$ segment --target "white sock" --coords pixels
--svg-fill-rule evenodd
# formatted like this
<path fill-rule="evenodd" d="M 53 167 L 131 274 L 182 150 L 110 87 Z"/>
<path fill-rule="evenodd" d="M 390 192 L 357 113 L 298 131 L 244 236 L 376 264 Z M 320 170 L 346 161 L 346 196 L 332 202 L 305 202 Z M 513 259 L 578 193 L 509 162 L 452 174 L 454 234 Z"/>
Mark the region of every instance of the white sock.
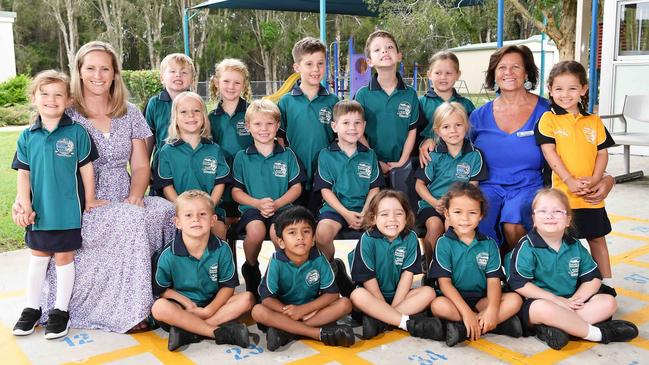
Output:
<path fill-rule="evenodd" d="M 399 328 L 405 331 L 407 331 L 407 326 L 406 324 L 409 319 L 409 316 L 407 315 L 402 315 L 400 325 L 399 323 Z"/>
<path fill-rule="evenodd" d="M 602 280 L 602 284 L 604 284 L 611 287 L 613 286 L 612 278 L 603 278 Z"/>
<path fill-rule="evenodd" d="M 39 309 L 40 305 L 40 300 L 43 284 L 45 279 L 50 258 L 49 256 L 43 257 L 30 255 L 30 259 L 27 276 L 27 297 L 26 306 L 35 309 Z"/>
<path fill-rule="evenodd" d="M 588 334 L 584 339 L 588 341 L 595 342 L 600 342 L 602 339 L 602 334 L 600 329 L 599 328 L 592 325 L 589 325 Z"/>
<path fill-rule="evenodd" d="M 75 269 L 74 262 L 68 263 L 70 264 L 60 266 L 56 266 L 57 277 L 56 300 L 55 304 L 55 308 L 63 311 L 67 311 L 71 296 L 74 283 L 75 275 Z"/>

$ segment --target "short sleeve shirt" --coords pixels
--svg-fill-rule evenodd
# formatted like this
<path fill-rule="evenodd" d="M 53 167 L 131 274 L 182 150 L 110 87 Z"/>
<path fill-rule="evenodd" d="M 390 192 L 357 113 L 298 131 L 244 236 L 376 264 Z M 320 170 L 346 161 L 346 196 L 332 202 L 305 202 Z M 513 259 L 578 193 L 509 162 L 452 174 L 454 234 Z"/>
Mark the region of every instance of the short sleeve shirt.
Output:
<path fill-rule="evenodd" d="M 330 189 L 345 208 L 357 212 L 361 212 L 370 189 L 384 186 L 384 180 L 379 168 L 377 157 L 374 151 L 359 143 L 356 152 L 350 157 L 334 142 L 327 148 L 322 150 L 319 155 L 313 190 Z M 331 211 L 336 211 L 325 201 L 320 212 Z"/>
<path fill-rule="evenodd" d="M 376 278 L 383 296 L 390 301 L 395 295 L 397 286 L 404 271 L 409 271 L 415 274 L 421 273 L 421 255 L 418 238 L 413 231 L 405 231 L 392 242 L 386 239 L 378 230 L 374 229 L 364 233 L 353 251 L 348 254 L 348 259 L 350 264 L 352 281 L 360 283 Z"/>
<path fill-rule="evenodd" d="M 508 273 L 507 281 L 511 288 L 515 290 L 523 287 L 526 283 L 531 282 L 540 288 L 556 295 L 568 298 L 574 294 L 580 284 L 596 278 L 601 278 L 597 265 L 588 251 L 577 239 L 569 236 L 564 236 L 558 252 L 548 246 L 541 236 L 534 229 L 520 240 L 512 253 Z"/>
<path fill-rule="evenodd" d="M 314 246 L 310 252 L 307 260 L 298 266 L 288 258 L 284 250 L 277 250 L 269 261 L 266 273 L 259 286 L 259 293 L 262 300 L 269 297 L 276 298 L 285 304 L 292 304 L 299 305 L 311 302 L 323 293 L 338 293 L 339 291 L 336 285 L 332 269 L 327 259 Z"/>
<path fill-rule="evenodd" d="M 420 103 L 423 111 L 426 123 L 424 129 L 421 133 L 421 136 L 427 138 L 435 138 L 435 134 L 432 126 L 434 113 L 439 106 L 445 102 L 431 87 L 427 93 L 419 98 Z M 471 112 L 476 109 L 471 100 L 462 96 L 453 88 L 453 93 L 447 102 L 457 102 L 463 105 L 466 111 L 468 116 L 470 116 Z"/>
<path fill-rule="evenodd" d="M 212 136 L 212 140 L 220 146 L 225 156 L 227 162 L 231 165 L 235 156 L 238 151 L 243 150 L 253 144 L 253 140 L 245 124 L 245 114 L 247 107 L 247 102 L 240 98 L 233 115 L 230 115 L 224 111 L 221 104 L 208 115 L 211 127 Z"/>
<path fill-rule="evenodd" d="M 46 230 L 64 230 L 80 228 L 84 205 L 84 187 L 79 172 L 79 168 L 96 159 L 98 155 L 92 139 L 84 127 L 76 123 L 64 113 L 57 127 L 49 132 L 42 124 L 39 116 L 33 125 L 21 133 L 17 142 L 17 149 L 12 164 L 12 169 L 29 171 L 30 177 L 32 208 L 36 213 L 35 222 L 30 229 L 35 231 Z"/>
<path fill-rule="evenodd" d="M 171 97 L 166 90 L 164 90 L 150 98 L 145 109 L 144 115 L 148 126 L 154 134 L 155 138 L 156 148 L 153 156 L 154 166 L 157 160 L 157 155 L 161 148 L 163 147 L 168 136 L 168 129 L 170 124 L 172 101 Z"/>
<path fill-rule="evenodd" d="M 428 274 L 428 278 L 437 278 L 444 277 L 451 278 L 453 285 L 463 297 L 480 298 L 485 297 L 487 293 L 487 278 L 504 278 L 498 246 L 494 240 L 478 232 L 472 242 L 468 245 L 459 239 L 452 227 L 438 239 L 435 248 L 435 254 Z"/>

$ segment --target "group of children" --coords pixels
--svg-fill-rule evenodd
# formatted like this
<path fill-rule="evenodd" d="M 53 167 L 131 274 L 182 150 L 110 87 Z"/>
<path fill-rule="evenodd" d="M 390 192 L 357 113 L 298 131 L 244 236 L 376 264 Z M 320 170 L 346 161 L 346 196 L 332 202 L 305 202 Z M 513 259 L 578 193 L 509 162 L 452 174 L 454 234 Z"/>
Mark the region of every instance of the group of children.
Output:
<path fill-rule="evenodd" d="M 476 231 L 487 204 L 477 185 L 489 175 L 480 151 L 466 138 L 473 104 L 452 88 L 460 75 L 458 59 L 448 51 L 433 56 L 428 74 L 432 89 L 420 99 L 395 70 L 402 58 L 393 35 L 377 30 L 366 40 L 365 55 L 376 73 L 368 86 L 358 91 L 354 101 L 340 100 L 321 85 L 325 72 L 326 48 L 318 39 L 304 38 L 293 48 L 294 70 L 300 73 L 300 82 L 276 104 L 267 100 L 250 101 L 250 79 L 245 64 L 229 58 L 217 64 L 210 88 L 217 105 L 208 115 L 203 98 L 189 90 L 195 73 L 192 60 L 181 54 L 168 55 L 161 64 L 162 93 L 151 98 L 144 114 L 156 138 L 148 143 L 153 155 L 151 192 L 176 203 L 177 236 L 159 255 L 154 284 L 162 289 L 151 315 L 169 332 L 168 350 L 207 338 L 244 347 L 249 346 L 248 328 L 236 320 L 247 311 L 266 332 L 268 349 L 273 351 L 301 335 L 330 345 L 350 346 L 356 341 L 352 328 L 335 322 L 355 309 L 362 314 L 362 338 L 370 339 L 393 325 L 418 337 L 445 341 L 449 346 L 493 332 L 519 337 L 533 327 L 535 335 L 557 350 L 567 343 L 569 335 L 602 342 L 630 340 L 639 334 L 633 323 L 610 319 L 616 309 L 614 297 L 600 292 L 601 272 L 610 275 L 607 251 L 592 252 L 595 259 L 568 232 L 571 222 L 591 222 L 595 211 L 571 195 L 601 180 L 610 141 L 598 117 L 587 115 L 579 103 L 587 88 L 577 62 L 557 64 L 550 79 L 550 93 L 556 108 L 540 120 L 536 137 L 554 173 L 553 189 L 540 191 L 532 204 L 534 227 L 502 264 L 496 241 Z M 71 210 L 75 216 L 60 215 L 61 207 L 83 207 L 82 195 L 48 191 L 48 179 L 70 179 L 69 187 L 85 187 L 85 209 L 104 204 L 94 198 L 92 141 L 82 128 L 66 120 L 63 111 L 70 98 L 65 76 L 51 77 L 48 70 L 35 78 L 31 95 L 41 117 L 20 136 L 13 167 L 19 170 L 17 202 L 30 209 L 13 217 L 16 223 L 27 228 L 26 243 L 44 264 L 53 252 L 57 263 L 57 309 L 64 315 L 72 291 L 66 268 L 80 244 L 81 209 Z M 420 197 L 417 219 L 403 193 L 385 188 L 386 175 L 409 164 L 421 119 L 427 120 L 421 136 L 431 149 L 426 167 L 417 170 L 415 188 Z M 238 221 L 246 259 L 241 268 L 248 292 L 233 294 L 239 283 L 233 253 L 224 239 L 228 227 Z M 40 286 L 28 287 L 28 303 L 13 331 L 17 335 L 31 334 L 40 316 L 38 301 Z M 334 239 L 341 230 L 356 230 L 362 236 L 349 256 L 350 278 L 341 259 L 335 259 Z M 267 235 L 277 248 L 262 278 L 257 256 Z M 68 322 L 52 314 L 46 330 L 47 339 L 66 335 Z M 32 258 L 27 276 L 45 277 L 41 262 Z M 425 226 L 424 263 L 414 225 Z M 424 272 L 427 284 L 413 289 L 413 276 Z M 588 165 L 572 157 L 574 150 L 590 154 Z M 589 133 L 576 133 L 575 121 Z M 49 201 L 73 196 L 70 202 Z"/>

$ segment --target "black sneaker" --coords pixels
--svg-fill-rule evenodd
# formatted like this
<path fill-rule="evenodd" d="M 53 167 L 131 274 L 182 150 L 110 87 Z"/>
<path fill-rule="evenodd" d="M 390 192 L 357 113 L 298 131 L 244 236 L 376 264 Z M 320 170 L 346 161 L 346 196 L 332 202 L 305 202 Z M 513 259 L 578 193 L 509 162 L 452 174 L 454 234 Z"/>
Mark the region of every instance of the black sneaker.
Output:
<path fill-rule="evenodd" d="M 270 351 L 274 351 L 292 341 L 296 338 L 295 335 L 286 332 L 276 328 L 272 327 L 268 327 L 266 335 L 267 345 L 267 349 Z"/>
<path fill-rule="evenodd" d="M 518 316 L 515 315 L 497 325 L 497 326 L 494 330 L 490 331 L 495 334 L 506 335 L 511 337 L 518 338 L 522 336 L 523 332 L 522 325 Z"/>
<path fill-rule="evenodd" d="M 244 262 L 241 268 L 241 272 L 246 284 L 246 290 L 252 293 L 255 298 L 255 302 L 258 303 L 260 302 L 260 296 L 259 298 L 258 288 L 262 278 L 258 263 L 255 267 L 251 265 L 246 262 Z"/>
<path fill-rule="evenodd" d="M 601 342 L 606 344 L 612 342 L 623 342 L 628 341 L 638 336 L 638 329 L 636 325 L 628 321 L 620 320 L 612 320 L 604 322 L 593 325 L 600 329 L 602 333 L 602 338 Z"/>
<path fill-rule="evenodd" d="M 348 347 L 352 346 L 355 342 L 355 335 L 351 326 L 345 325 L 335 325 L 328 327 L 322 327 L 320 331 L 320 338 L 322 342 L 326 345 L 331 346 L 337 346 Z"/>
<path fill-rule="evenodd" d="M 12 331 L 13 335 L 20 336 L 28 335 L 34 332 L 34 330 L 37 325 L 42 313 L 41 309 L 35 309 L 27 307 L 23 309 L 20 317 L 16 323 Z"/>
<path fill-rule="evenodd" d="M 435 340 L 439 341 L 444 340 L 444 333 L 442 324 L 439 318 L 433 317 L 422 317 L 418 318 L 413 318 L 409 319 L 406 323 L 407 329 L 412 336 L 417 337 Z"/>
<path fill-rule="evenodd" d="M 343 261 L 339 258 L 335 258 L 331 265 L 334 272 L 335 277 L 335 281 L 342 296 L 349 298 L 350 295 L 354 288 L 353 283 L 351 277 L 347 273 L 345 265 Z"/>
<path fill-rule="evenodd" d="M 250 344 L 249 335 L 247 327 L 243 323 L 237 322 L 228 322 L 215 329 L 213 333 L 215 339 L 215 343 L 219 345 L 228 344 L 239 346 L 243 348 L 247 348 Z"/>
<path fill-rule="evenodd" d="M 447 325 L 446 334 L 446 342 L 447 346 L 452 347 L 459 343 L 460 343 L 467 339 L 467 329 L 462 321 L 448 321 Z"/>
<path fill-rule="evenodd" d="M 602 283 L 598 292 L 598 294 L 607 294 L 612 296 L 615 297 L 617 296 L 617 292 L 616 291 L 614 288 Z"/>
<path fill-rule="evenodd" d="M 44 337 L 47 339 L 55 339 L 66 336 L 68 332 L 69 326 L 69 313 L 55 308 L 49 312 L 49 317 L 48 322 L 45 329 L 45 333 Z"/>
<path fill-rule="evenodd" d="M 186 331 L 178 327 L 171 326 L 169 330 L 168 345 L 168 351 L 174 351 L 182 346 L 193 343 L 197 343 L 202 341 L 202 336 Z"/>
<path fill-rule="evenodd" d="M 363 339 L 370 339 L 387 330 L 387 325 L 381 321 L 367 315 L 363 315 L 362 324 L 362 335 Z"/>
<path fill-rule="evenodd" d="M 561 330 L 557 328 L 549 326 L 543 325 L 535 325 L 534 328 L 537 338 L 542 341 L 547 343 L 547 345 L 553 349 L 558 350 L 562 348 L 568 343 L 569 339 L 568 334 Z"/>

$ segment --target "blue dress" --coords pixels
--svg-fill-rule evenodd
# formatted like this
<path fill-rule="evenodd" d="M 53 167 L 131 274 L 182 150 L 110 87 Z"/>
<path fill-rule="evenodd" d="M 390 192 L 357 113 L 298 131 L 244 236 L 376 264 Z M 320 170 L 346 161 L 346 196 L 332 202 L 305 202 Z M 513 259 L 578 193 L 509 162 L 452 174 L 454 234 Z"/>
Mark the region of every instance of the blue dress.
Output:
<path fill-rule="evenodd" d="M 502 223 L 523 224 L 527 230 L 531 229 L 531 202 L 535 194 L 543 185 L 542 170 L 544 163 L 542 152 L 536 144 L 534 136 L 534 129 L 541 117 L 550 107 L 548 100 L 539 97 L 534 109 L 529 118 L 520 129 L 510 134 L 501 130 L 496 123 L 493 112 L 493 100 L 487 103 L 474 111 L 470 116 L 471 128 L 470 139 L 483 153 L 484 158 L 489 169 L 489 178 L 479 185 L 487 200 L 488 210 L 479 227 L 480 231 L 502 243 L 503 239 L 501 231 Z"/>

